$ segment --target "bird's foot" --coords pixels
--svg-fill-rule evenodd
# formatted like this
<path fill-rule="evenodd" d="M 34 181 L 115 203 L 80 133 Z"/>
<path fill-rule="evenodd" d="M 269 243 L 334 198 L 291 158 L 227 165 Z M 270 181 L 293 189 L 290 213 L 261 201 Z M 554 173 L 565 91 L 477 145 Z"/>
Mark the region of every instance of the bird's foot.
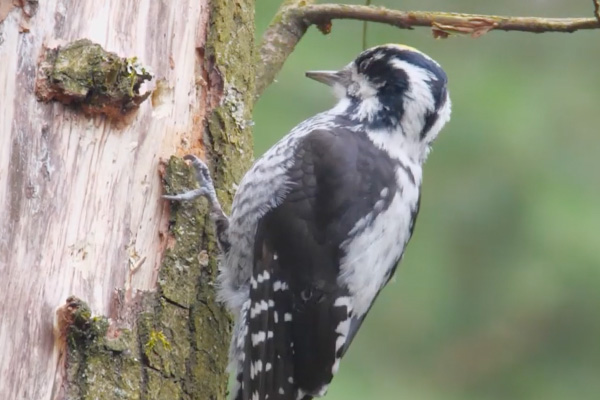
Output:
<path fill-rule="evenodd" d="M 183 193 L 172 195 L 162 195 L 164 199 L 172 201 L 187 201 L 195 199 L 199 197 L 206 197 L 210 205 L 210 217 L 216 227 L 217 239 L 220 246 L 223 251 L 228 251 L 230 247 L 228 232 L 229 226 L 229 220 L 227 216 L 223 211 L 217 197 L 212 178 L 208 167 L 204 162 L 194 155 L 185 155 L 184 160 L 190 161 L 195 171 L 196 179 L 200 187 Z"/>
<path fill-rule="evenodd" d="M 211 175 L 208 167 L 204 162 L 194 155 L 186 155 L 183 160 L 191 161 L 195 171 L 196 179 L 200 187 L 183 193 L 172 195 L 163 195 L 162 198 L 173 201 L 186 201 L 193 200 L 199 197 L 206 197 L 213 208 L 221 208 L 218 200 Z"/>

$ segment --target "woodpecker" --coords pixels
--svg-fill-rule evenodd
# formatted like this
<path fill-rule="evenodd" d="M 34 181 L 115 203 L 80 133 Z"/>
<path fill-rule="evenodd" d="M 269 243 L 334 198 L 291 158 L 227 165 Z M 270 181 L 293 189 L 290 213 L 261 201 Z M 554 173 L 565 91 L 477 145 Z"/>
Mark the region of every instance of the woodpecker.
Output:
<path fill-rule="evenodd" d="M 307 400 L 325 395 L 339 364 L 379 293 L 393 275 L 412 233 L 419 209 L 422 168 L 433 141 L 450 117 L 451 105 L 447 88 L 447 77 L 439 64 L 423 53 L 408 46 L 388 44 L 368 49 L 339 71 L 307 71 L 306 76 L 332 87 L 338 101 L 334 107 L 302 122 L 257 160 L 241 181 L 233 202 L 231 214 L 228 218 L 219 204 L 208 167 L 194 155 L 185 156 L 195 169 L 200 188 L 184 193 L 164 196 L 168 200 L 181 201 L 203 196 L 208 200 L 222 254 L 218 287 L 220 300 L 225 302 L 234 316 L 235 324 L 230 353 L 230 372 L 236 371 L 237 386 L 232 394 L 233 400 Z"/>

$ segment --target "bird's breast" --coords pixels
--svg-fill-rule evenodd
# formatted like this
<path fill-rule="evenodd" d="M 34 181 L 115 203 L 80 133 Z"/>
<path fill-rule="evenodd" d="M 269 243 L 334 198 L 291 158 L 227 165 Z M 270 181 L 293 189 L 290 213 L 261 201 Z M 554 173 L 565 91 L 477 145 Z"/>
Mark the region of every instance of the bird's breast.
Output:
<path fill-rule="evenodd" d="M 391 272 L 399 261 L 410 238 L 413 224 L 418 210 L 419 198 L 419 187 L 415 182 L 415 174 L 420 174 L 420 167 L 409 169 L 400 167 L 396 170 L 397 184 L 397 189 L 389 206 L 375 215 L 367 216 L 357 222 L 357 227 L 369 220 L 367 226 L 362 227 L 361 232 L 348 240 L 341 246 L 344 253 L 340 267 L 340 274 L 339 283 L 347 286 L 351 295 L 355 315 L 360 316 L 367 312 L 374 298 L 388 280 Z M 378 212 L 374 208 L 373 213 Z"/>

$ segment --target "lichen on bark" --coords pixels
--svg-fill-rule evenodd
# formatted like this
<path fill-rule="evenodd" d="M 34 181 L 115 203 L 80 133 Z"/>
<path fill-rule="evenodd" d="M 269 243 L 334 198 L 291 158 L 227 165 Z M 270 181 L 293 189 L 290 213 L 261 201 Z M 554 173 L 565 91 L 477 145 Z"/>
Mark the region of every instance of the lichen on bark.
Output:
<path fill-rule="evenodd" d="M 126 329 L 114 330 L 108 335 L 109 322 L 105 317 L 93 316 L 87 304 L 81 300 L 72 296 L 67 299 L 67 303 L 57 311 L 58 319 L 59 340 L 65 340 L 67 349 L 66 370 L 67 384 L 64 390 L 63 397 L 67 399 L 139 399 L 142 370 L 139 366 L 139 357 L 137 341 L 134 333 Z"/>
<path fill-rule="evenodd" d="M 227 210 L 235 193 L 235 184 L 239 182 L 251 163 L 253 155 L 252 134 L 251 135 L 253 98 L 255 81 L 254 8 L 254 1 L 238 1 L 233 5 L 226 1 L 214 1 L 212 10 L 205 55 L 225 78 L 222 104 L 209 115 L 207 121 L 207 138 L 210 143 L 206 143 L 208 157 L 213 161 L 213 173 L 219 198 Z"/>
<path fill-rule="evenodd" d="M 173 203 L 171 215 L 171 232 L 174 238 L 174 245 L 165 253 L 158 280 L 160 300 L 153 312 L 145 313 L 140 323 L 140 337 L 146 351 L 145 357 L 149 367 L 146 387 L 149 398 L 164 398 L 152 396 L 172 395 L 174 388 L 170 383 L 178 382 L 181 392 L 176 396 L 187 399 L 225 399 L 227 380 L 226 369 L 230 328 L 230 319 L 223 306 L 217 303 L 214 295 L 217 270 L 216 260 L 217 250 L 206 217 L 206 205 L 201 199 L 193 202 Z M 187 187 L 195 185 L 194 177 L 185 163 L 180 158 L 172 157 L 166 166 L 164 179 L 167 192 L 182 192 Z M 158 338 L 153 346 L 148 346 L 153 337 Z"/>
<path fill-rule="evenodd" d="M 45 49 L 38 67 L 38 74 L 35 87 L 36 95 L 39 100 L 47 102 L 55 100 L 67 105 L 80 107 L 88 115 L 103 114 L 113 118 L 118 118 L 134 110 L 149 96 L 150 91 L 140 95 L 140 88 L 144 81 L 152 80 L 152 75 L 148 69 L 140 64 L 136 57 L 130 58 L 120 57 L 114 53 L 108 52 L 99 45 L 85 39 L 80 39 L 66 45 L 51 49 Z"/>

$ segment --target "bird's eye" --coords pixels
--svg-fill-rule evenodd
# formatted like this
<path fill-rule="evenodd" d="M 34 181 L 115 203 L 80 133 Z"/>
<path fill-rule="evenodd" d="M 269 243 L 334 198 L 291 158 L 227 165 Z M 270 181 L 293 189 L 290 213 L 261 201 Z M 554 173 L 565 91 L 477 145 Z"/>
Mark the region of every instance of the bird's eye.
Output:
<path fill-rule="evenodd" d="M 358 71 L 360 72 L 364 72 L 370 65 L 372 61 L 372 59 L 370 58 L 366 58 L 359 63 L 358 67 Z"/>

